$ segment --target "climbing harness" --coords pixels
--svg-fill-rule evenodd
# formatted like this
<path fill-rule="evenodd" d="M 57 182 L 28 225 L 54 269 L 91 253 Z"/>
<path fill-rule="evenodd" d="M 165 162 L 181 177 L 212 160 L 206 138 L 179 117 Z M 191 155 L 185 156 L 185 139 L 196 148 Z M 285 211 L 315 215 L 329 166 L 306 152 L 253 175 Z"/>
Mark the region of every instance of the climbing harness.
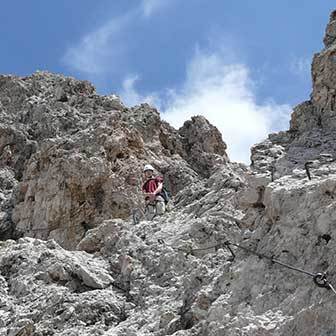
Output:
<path fill-rule="evenodd" d="M 327 272 L 321 273 L 313 273 L 293 266 L 276 259 L 272 256 L 268 256 L 246 247 L 236 243 L 229 241 L 225 241 L 221 243 L 207 247 L 203 248 L 199 248 L 191 249 L 187 250 L 182 248 L 176 248 L 170 245 L 165 243 L 163 239 L 159 238 L 158 241 L 160 244 L 164 244 L 171 247 L 176 250 L 180 251 L 185 252 L 187 256 L 194 252 L 208 250 L 216 248 L 221 248 L 225 247 L 231 252 L 231 256 L 227 261 L 233 262 L 236 256 L 231 246 L 234 246 L 260 258 L 261 259 L 267 259 L 273 263 L 289 269 L 295 271 L 305 274 L 312 277 L 315 285 L 322 288 L 330 289 L 336 296 L 336 289 L 332 285 L 327 279 Z"/>

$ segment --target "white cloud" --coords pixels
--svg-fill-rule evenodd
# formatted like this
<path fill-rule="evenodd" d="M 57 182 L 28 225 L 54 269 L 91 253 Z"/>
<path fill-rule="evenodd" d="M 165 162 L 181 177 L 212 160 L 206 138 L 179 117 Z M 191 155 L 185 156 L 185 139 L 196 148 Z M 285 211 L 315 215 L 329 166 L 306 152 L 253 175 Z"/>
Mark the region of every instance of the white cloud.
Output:
<path fill-rule="evenodd" d="M 256 101 L 255 85 L 251 78 L 248 66 L 239 63 L 227 64 L 224 51 L 218 50 L 208 52 L 197 50 L 191 62 L 187 65 L 185 82 L 181 91 L 177 92 L 170 90 L 170 94 L 158 93 L 150 95 L 157 104 L 165 107 L 162 111 L 162 117 L 172 125 L 177 128 L 181 127 L 185 121 L 196 115 L 203 115 L 221 131 L 224 140 L 228 146 L 228 150 L 231 160 L 249 163 L 250 147 L 263 139 L 271 132 L 287 129 L 291 108 L 287 105 L 278 105 L 274 102 L 269 101 L 259 105 Z M 139 104 L 144 97 L 136 92 L 133 81 L 130 86 L 134 104 Z"/>
<path fill-rule="evenodd" d="M 180 127 L 184 121 L 194 115 L 203 115 L 221 131 L 224 140 L 228 146 L 228 150 L 231 160 L 249 162 L 250 147 L 267 136 L 271 131 L 288 128 L 289 115 L 291 108 L 287 105 L 278 105 L 271 101 L 261 104 L 256 103 L 255 88 L 247 66 L 243 64 L 226 64 L 225 54 L 220 50 L 209 52 L 204 52 L 198 50 L 188 66 L 183 92 L 177 93 L 165 111 L 163 117 L 175 127 Z"/>
<path fill-rule="evenodd" d="M 112 18 L 103 24 L 97 29 L 83 36 L 79 42 L 73 46 L 69 47 L 66 51 L 62 59 L 65 64 L 76 71 L 90 75 L 100 75 L 107 71 L 112 74 L 114 70 L 118 70 L 122 65 L 127 51 L 129 47 L 124 38 L 124 32 L 131 28 L 134 23 L 141 19 L 147 19 L 164 7 L 171 4 L 173 0 L 166 1 L 162 0 L 142 0 L 141 4 L 126 12 L 124 15 Z"/>
<path fill-rule="evenodd" d="M 122 98 L 124 103 L 130 106 L 138 105 L 142 103 L 147 103 L 157 107 L 160 108 L 160 102 L 161 104 L 160 97 L 156 94 L 155 93 L 148 95 L 142 95 L 137 91 L 135 87 L 135 83 L 140 80 L 139 76 L 137 75 L 128 75 L 122 84 L 122 90 L 120 95 Z"/>
<path fill-rule="evenodd" d="M 169 1 L 171 2 L 172 0 L 143 0 L 142 3 L 143 12 L 145 17 L 148 17 L 152 15 L 157 11 L 169 4 Z"/>
<path fill-rule="evenodd" d="M 135 85 L 139 78 L 135 75 L 127 76 L 123 83 L 123 91 L 121 95 L 127 104 L 132 105 L 147 102 L 156 105 L 163 113 L 163 117 L 175 127 L 179 127 L 193 115 L 203 115 L 219 129 L 228 145 L 228 150 L 232 160 L 249 162 L 249 147 L 266 137 L 268 133 L 277 129 L 287 129 L 290 107 L 286 105 L 279 105 L 271 101 L 260 104 L 256 102 L 256 91 L 248 67 L 237 60 L 237 55 L 228 48 L 229 52 L 224 52 L 220 49 L 216 49 L 216 45 L 228 45 L 212 37 L 208 52 L 198 49 L 186 69 L 186 77 L 181 89 L 177 92 L 172 88 L 168 88 L 163 92 L 156 92 L 146 95 L 140 94 L 136 89 Z M 96 30 L 84 36 L 78 44 L 68 49 L 65 54 L 63 59 L 66 64 L 77 71 L 93 76 L 101 76 L 107 72 L 110 74 L 123 68 L 129 46 L 124 39 L 124 32 L 131 29 L 134 20 L 146 20 L 167 5 L 168 0 L 142 0 L 138 6 L 121 16 L 113 18 Z M 305 69 L 305 62 L 301 62 L 296 67 L 300 69 Z M 169 0 L 170 6 L 175 0 Z"/>
<path fill-rule="evenodd" d="M 293 56 L 290 65 L 290 69 L 292 73 L 298 76 L 306 78 L 306 77 L 310 76 L 311 62 L 311 58 L 309 57 L 297 57 Z"/>
<path fill-rule="evenodd" d="M 121 39 L 120 34 L 130 23 L 133 16 L 133 12 L 130 12 L 125 15 L 115 18 L 102 26 L 98 29 L 86 35 L 80 40 L 78 44 L 68 49 L 63 57 L 64 63 L 77 71 L 91 75 L 98 75 L 109 69 L 113 68 L 114 64 L 119 66 L 122 61 L 122 56 L 127 47 Z"/>

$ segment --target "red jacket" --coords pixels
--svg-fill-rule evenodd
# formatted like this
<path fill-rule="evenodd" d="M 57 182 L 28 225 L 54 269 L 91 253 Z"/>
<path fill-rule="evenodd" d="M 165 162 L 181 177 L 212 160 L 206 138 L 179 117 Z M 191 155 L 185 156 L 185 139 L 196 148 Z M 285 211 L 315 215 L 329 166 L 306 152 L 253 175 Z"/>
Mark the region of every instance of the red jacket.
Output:
<path fill-rule="evenodd" d="M 163 178 L 160 176 L 155 177 L 151 178 L 144 183 L 142 187 L 142 191 L 146 193 L 153 193 L 157 188 L 159 183 L 163 183 Z"/>

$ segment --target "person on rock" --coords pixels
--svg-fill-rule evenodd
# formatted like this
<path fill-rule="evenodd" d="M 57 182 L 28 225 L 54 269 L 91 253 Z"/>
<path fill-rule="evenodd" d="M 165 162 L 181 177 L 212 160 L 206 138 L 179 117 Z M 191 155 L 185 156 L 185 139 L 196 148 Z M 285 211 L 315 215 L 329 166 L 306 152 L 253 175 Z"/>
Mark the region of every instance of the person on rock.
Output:
<path fill-rule="evenodd" d="M 151 205 L 155 206 L 156 210 L 156 215 L 161 215 L 165 213 L 166 208 L 165 204 L 165 200 L 160 194 L 163 189 L 163 176 L 154 176 L 154 168 L 150 164 L 146 164 L 143 171 L 144 173 L 144 183 L 142 187 L 142 190 L 145 196 L 146 206 Z"/>

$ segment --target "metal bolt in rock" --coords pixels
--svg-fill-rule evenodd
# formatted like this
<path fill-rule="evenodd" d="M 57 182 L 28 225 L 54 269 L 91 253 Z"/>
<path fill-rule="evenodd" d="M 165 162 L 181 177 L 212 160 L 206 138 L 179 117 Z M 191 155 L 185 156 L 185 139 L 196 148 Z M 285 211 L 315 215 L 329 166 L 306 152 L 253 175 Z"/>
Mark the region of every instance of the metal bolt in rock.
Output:
<path fill-rule="evenodd" d="M 311 180 L 311 176 L 309 168 L 310 168 L 310 166 L 314 163 L 311 161 L 307 161 L 304 165 L 308 179 Z"/>

